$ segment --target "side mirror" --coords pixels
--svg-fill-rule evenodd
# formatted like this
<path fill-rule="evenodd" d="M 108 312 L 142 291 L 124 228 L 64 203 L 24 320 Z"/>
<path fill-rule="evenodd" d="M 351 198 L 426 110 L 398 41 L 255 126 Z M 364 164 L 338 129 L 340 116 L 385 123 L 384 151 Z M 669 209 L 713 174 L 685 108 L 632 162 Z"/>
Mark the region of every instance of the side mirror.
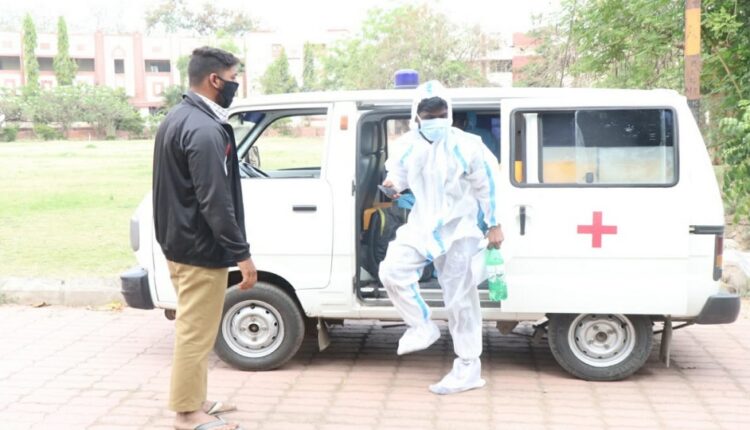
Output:
<path fill-rule="evenodd" d="M 244 160 L 245 162 L 256 168 L 261 168 L 261 162 L 260 157 L 259 150 L 257 146 L 252 146 L 246 154 L 245 153 Z"/>

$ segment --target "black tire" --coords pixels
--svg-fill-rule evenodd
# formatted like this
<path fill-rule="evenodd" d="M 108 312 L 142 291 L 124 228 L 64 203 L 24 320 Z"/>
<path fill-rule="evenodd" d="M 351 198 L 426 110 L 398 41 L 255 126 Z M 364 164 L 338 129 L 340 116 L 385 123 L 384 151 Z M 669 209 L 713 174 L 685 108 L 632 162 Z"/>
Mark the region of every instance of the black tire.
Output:
<path fill-rule="evenodd" d="M 652 322 L 650 317 L 639 315 L 595 314 L 548 314 L 549 321 L 548 330 L 548 340 L 552 353 L 556 360 L 567 372 L 581 379 L 592 381 L 614 381 L 626 378 L 640 369 L 649 357 L 653 342 L 653 333 Z"/>
<path fill-rule="evenodd" d="M 251 290 L 241 290 L 236 286 L 227 289 L 220 327 L 214 349 L 217 355 L 225 362 L 238 369 L 255 371 L 270 370 L 280 367 L 293 357 L 301 346 L 305 333 L 305 324 L 302 312 L 292 298 L 280 288 L 266 282 L 258 282 Z"/>

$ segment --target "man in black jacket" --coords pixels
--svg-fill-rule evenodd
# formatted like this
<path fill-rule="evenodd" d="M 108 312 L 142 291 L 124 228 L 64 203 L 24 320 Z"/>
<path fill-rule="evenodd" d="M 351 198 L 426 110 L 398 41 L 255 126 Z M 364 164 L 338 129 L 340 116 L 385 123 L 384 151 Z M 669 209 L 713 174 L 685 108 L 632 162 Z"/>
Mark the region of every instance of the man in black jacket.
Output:
<path fill-rule="evenodd" d="M 243 202 L 233 130 L 227 122 L 227 112 L 238 86 L 236 81 L 239 59 L 229 52 L 204 46 L 193 51 L 188 68 L 190 88 L 179 104 L 170 111 L 160 126 L 155 139 L 153 181 L 153 199 L 155 235 L 168 262 L 171 279 L 176 291 L 178 300 L 173 364 L 169 407 L 176 412 L 175 429 L 211 428 L 217 430 L 235 429 L 236 425 L 220 422 L 209 413 L 224 412 L 228 407 L 216 407 L 221 403 L 206 401 L 208 356 L 215 342 L 220 322 L 228 276 L 228 268 L 237 265 L 243 275 L 239 288 L 250 289 L 257 280 L 257 272 L 251 259 L 245 231 Z"/>

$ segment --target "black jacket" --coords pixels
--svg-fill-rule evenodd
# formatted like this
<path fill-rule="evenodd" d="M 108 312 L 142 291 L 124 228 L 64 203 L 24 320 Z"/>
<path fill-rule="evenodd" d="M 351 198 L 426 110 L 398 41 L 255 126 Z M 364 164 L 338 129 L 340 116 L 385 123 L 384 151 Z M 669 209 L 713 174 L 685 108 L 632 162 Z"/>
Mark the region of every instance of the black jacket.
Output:
<path fill-rule="evenodd" d="M 180 103 L 170 111 L 158 129 L 155 140 L 153 174 L 153 206 L 155 235 L 167 259 L 174 262 L 211 268 L 230 267 L 250 256 L 244 225 L 244 212 L 234 133 L 231 126 L 220 122 L 208 105 L 196 93 L 188 92 Z"/>

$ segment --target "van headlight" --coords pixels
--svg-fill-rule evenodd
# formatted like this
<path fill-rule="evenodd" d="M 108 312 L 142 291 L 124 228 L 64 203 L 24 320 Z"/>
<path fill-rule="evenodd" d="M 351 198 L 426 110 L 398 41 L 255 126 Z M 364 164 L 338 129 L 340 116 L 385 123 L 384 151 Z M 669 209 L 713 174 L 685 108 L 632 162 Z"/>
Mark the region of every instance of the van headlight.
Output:
<path fill-rule="evenodd" d="M 130 246 L 134 252 L 139 250 L 139 221 L 136 215 L 130 219 Z"/>

